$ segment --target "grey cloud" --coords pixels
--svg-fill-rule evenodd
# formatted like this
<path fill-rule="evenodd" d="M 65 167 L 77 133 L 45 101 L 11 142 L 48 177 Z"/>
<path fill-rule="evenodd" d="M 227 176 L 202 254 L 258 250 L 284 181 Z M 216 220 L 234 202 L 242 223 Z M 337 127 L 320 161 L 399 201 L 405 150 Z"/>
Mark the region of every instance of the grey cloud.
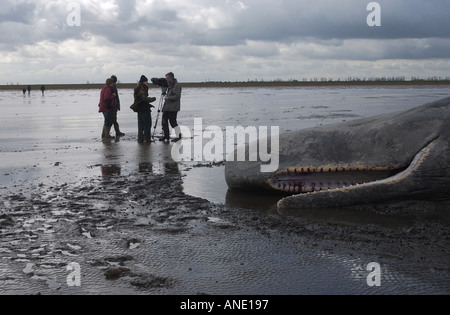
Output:
<path fill-rule="evenodd" d="M 38 6 L 30 2 L 22 2 L 16 5 L 10 5 L 1 11 L 1 25 L 8 21 L 12 21 L 30 25 L 30 33 L 34 27 L 34 23 L 43 17 L 48 20 L 47 29 L 41 29 L 39 35 L 27 40 L 38 41 L 43 39 L 59 41 L 68 38 L 78 38 L 77 33 L 83 31 L 102 36 L 115 43 L 132 43 L 144 40 L 165 41 L 170 33 L 175 40 L 200 46 L 231 46 L 244 44 L 247 40 L 262 41 L 295 42 L 300 40 L 319 39 L 329 40 L 336 39 L 364 39 L 437 38 L 449 38 L 450 20 L 447 16 L 448 4 L 441 0 L 415 0 L 403 1 L 379 0 L 382 14 L 382 27 L 370 27 L 365 23 L 369 13 L 366 9 L 368 2 L 359 0 L 323 1 L 305 1 L 291 0 L 279 1 L 243 0 L 246 9 L 240 10 L 223 2 L 204 1 L 205 8 L 216 6 L 223 15 L 227 16 L 230 22 L 218 28 L 201 28 L 187 20 L 183 20 L 179 17 L 184 8 L 170 7 L 162 0 L 153 6 L 152 10 L 146 16 L 138 15 L 143 6 L 138 0 L 116 0 L 118 16 L 114 21 L 102 21 L 89 5 L 82 5 L 82 27 L 73 32 L 65 25 L 67 16 L 66 5 L 54 0 L 43 9 L 43 5 Z M 197 12 L 187 12 L 193 14 Z"/>
<path fill-rule="evenodd" d="M 121 44 L 162 42 L 171 35 L 176 34 L 178 30 L 174 26 L 177 22 L 177 14 L 174 10 L 157 9 L 151 12 L 151 14 L 144 16 L 136 14 L 136 10 L 139 10 L 139 5 L 134 1 L 118 1 L 119 7 L 119 16 L 114 22 L 107 22 L 99 20 L 95 12 L 90 12 L 87 7 L 83 11 L 82 28 L 88 30 L 91 34 L 98 35 L 108 39 L 113 43 Z"/>
<path fill-rule="evenodd" d="M 316 43 L 311 41 L 307 46 L 297 49 L 302 56 L 313 59 L 356 60 L 372 61 L 386 59 L 407 59 L 411 60 L 426 59 L 443 59 L 450 58 L 450 39 L 445 40 L 433 38 L 429 39 L 394 39 L 358 40 L 358 39 L 342 41 L 340 45 L 328 46 L 322 42 Z"/>
<path fill-rule="evenodd" d="M 56 45 L 49 45 L 58 56 L 58 44 L 63 42 L 67 45 L 87 45 L 93 52 L 99 46 L 106 50 L 120 50 L 120 58 L 131 58 L 124 62 L 138 65 L 140 61 L 133 60 L 136 50 L 141 57 L 150 56 L 146 63 L 162 64 L 162 60 L 152 60 L 156 56 L 164 58 L 164 62 L 177 63 L 183 68 L 195 68 L 192 73 L 200 71 L 205 78 L 217 65 L 218 59 L 228 65 L 236 65 L 244 71 L 250 67 L 254 70 L 267 71 L 269 62 L 273 67 L 268 75 L 284 76 L 276 73 L 274 69 L 290 69 L 286 62 L 319 64 L 329 61 L 339 63 L 343 61 L 370 61 L 386 59 L 406 59 L 410 60 L 445 59 L 450 58 L 450 20 L 448 16 L 448 0 L 377 0 L 381 7 L 381 27 L 369 27 L 365 21 L 369 13 L 366 8 L 370 1 L 352 0 L 224 0 L 220 1 L 202 0 L 174 0 L 168 1 L 114 0 L 115 7 L 104 7 L 106 2 L 89 0 L 73 0 L 81 5 L 81 27 L 69 27 L 66 22 L 68 1 L 14 1 L 3 0 L 0 9 L 0 52 L 17 52 L 12 60 L 31 59 L 34 49 L 20 49 L 26 45 L 30 47 L 43 41 Z M 91 63 L 107 62 L 93 57 Z M 114 51 L 111 60 L 117 62 Z M 62 56 L 59 62 L 64 63 L 66 57 Z M 64 42 L 70 39 L 79 40 L 74 42 Z M 28 50 L 30 55 L 22 55 Z"/>
<path fill-rule="evenodd" d="M 369 2 L 348 0 L 337 3 L 334 1 L 286 1 L 275 3 L 268 7 L 267 2 L 255 1 L 248 1 L 249 9 L 237 14 L 233 24 L 218 30 L 206 30 L 202 32 L 194 33 L 193 44 L 216 45 L 224 45 L 239 44 L 248 39 L 254 40 L 291 42 L 306 38 L 329 39 L 388 39 L 411 38 L 426 38 L 431 37 L 450 38 L 450 19 L 448 19 L 448 2 L 435 0 L 425 2 L 416 0 L 408 1 L 378 1 L 381 7 L 382 27 L 369 27 L 365 21 L 370 12 L 366 10 Z"/>
<path fill-rule="evenodd" d="M 9 22 L 15 22 L 25 24 L 31 24 L 34 20 L 34 13 L 36 6 L 35 2 L 27 1 L 23 1 L 19 2 L 15 1 L 14 3 L 5 3 L 7 2 L 1 4 L 0 13 L 0 23 Z"/>
<path fill-rule="evenodd" d="M 136 9 L 137 1 L 135 0 L 116 0 L 116 2 L 119 8 L 119 14 L 118 19 L 121 20 L 127 20 L 132 19 L 132 18 L 136 13 Z"/>

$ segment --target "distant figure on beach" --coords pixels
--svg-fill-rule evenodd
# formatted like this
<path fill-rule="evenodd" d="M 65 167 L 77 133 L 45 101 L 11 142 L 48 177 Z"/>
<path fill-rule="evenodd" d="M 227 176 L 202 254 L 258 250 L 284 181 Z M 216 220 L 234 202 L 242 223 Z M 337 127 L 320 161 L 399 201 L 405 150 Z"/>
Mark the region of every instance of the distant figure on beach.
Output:
<path fill-rule="evenodd" d="M 42 95 L 43 97 L 44 95 L 45 87 L 43 84 L 40 89 L 41 89 Z"/>
<path fill-rule="evenodd" d="M 151 143 L 151 127 L 152 123 L 151 112 L 151 108 L 155 106 L 149 104 L 157 100 L 153 97 L 149 97 L 148 91 L 149 87 L 148 80 L 146 76 L 142 75 L 139 82 L 138 86 L 134 90 L 134 102 L 132 106 L 133 110 L 138 113 L 138 143 L 143 143 L 145 140 L 147 143 Z"/>
<path fill-rule="evenodd" d="M 125 136 L 125 134 L 120 131 L 120 128 L 118 123 L 117 118 L 118 111 L 120 111 L 120 100 L 116 84 L 117 84 L 118 81 L 117 76 L 113 75 L 112 74 L 111 78 L 113 81 L 112 89 L 114 94 L 116 94 L 115 101 L 114 99 L 113 114 L 113 118 L 112 116 L 114 128 L 115 129 L 116 137 Z"/>
<path fill-rule="evenodd" d="M 29 84 L 27 88 L 28 92 L 28 95 L 30 95 L 31 91 L 31 87 Z"/>
<path fill-rule="evenodd" d="M 24 97 L 25 95 L 27 90 L 28 89 L 24 88 L 22 90 Z"/>
<path fill-rule="evenodd" d="M 112 88 L 113 82 L 114 81 L 110 78 L 106 80 L 105 86 L 101 89 L 99 108 L 99 112 L 103 113 L 104 119 L 104 124 L 102 134 L 102 139 L 104 140 L 111 139 L 115 139 L 110 134 L 111 127 L 113 126 L 113 112 L 114 100 L 116 96 Z"/>

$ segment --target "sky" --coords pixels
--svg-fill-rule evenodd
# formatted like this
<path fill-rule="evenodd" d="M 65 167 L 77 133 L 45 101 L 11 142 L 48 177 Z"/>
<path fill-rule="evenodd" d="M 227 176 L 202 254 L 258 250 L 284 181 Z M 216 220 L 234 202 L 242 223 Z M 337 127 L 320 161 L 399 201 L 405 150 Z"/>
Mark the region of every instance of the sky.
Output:
<path fill-rule="evenodd" d="M 38 1 L 18 0 L 0 0 L 0 85 L 13 84 L 102 83 L 114 73 L 122 83 L 137 82 L 143 73 L 148 77 L 162 77 L 172 70 L 180 82 L 271 80 L 292 80 L 331 79 L 397 77 L 411 78 L 450 77 L 450 0 L 378 0 L 378 8 L 369 0 L 78 0 Z"/>

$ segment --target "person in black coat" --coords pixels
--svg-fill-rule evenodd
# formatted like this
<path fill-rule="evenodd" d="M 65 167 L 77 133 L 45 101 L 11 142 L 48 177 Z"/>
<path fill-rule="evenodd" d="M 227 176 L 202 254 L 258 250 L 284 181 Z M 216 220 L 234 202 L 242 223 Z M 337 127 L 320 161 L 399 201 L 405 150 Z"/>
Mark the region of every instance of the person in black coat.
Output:
<path fill-rule="evenodd" d="M 149 87 L 148 80 L 146 76 L 142 75 L 139 82 L 138 86 L 134 90 L 134 103 L 131 107 L 134 111 L 138 113 L 138 142 L 141 143 L 146 142 L 151 143 L 151 127 L 152 123 L 151 112 L 151 108 L 155 106 L 150 104 L 157 99 L 153 97 L 149 97 L 148 91 Z"/>

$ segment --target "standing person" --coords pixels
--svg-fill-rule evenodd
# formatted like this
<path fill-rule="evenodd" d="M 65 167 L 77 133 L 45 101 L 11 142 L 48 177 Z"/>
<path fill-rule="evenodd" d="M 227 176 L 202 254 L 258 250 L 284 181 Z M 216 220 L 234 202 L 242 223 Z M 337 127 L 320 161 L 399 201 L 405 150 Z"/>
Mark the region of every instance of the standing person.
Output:
<path fill-rule="evenodd" d="M 117 76 L 113 75 L 112 74 L 111 78 L 113 81 L 112 89 L 116 96 L 114 101 L 113 112 L 112 116 L 114 128 L 116 135 L 116 137 L 125 136 L 125 134 L 120 131 L 120 128 L 118 123 L 117 118 L 118 111 L 120 111 L 120 100 L 116 84 L 117 84 L 118 81 Z"/>
<path fill-rule="evenodd" d="M 166 75 L 166 79 L 168 84 L 168 88 L 167 93 L 165 98 L 165 102 L 162 111 L 163 111 L 162 124 L 164 136 L 160 141 L 169 142 L 170 138 L 169 125 L 169 121 L 171 126 L 175 130 L 176 138 L 172 141 L 175 142 L 181 140 L 182 136 L 180 127 L 178 126 L 177 119 L 178 112 L 180 111 L 181 105 L 181 98 L 182 88 L 172 72 L 171 72 Z"/>
<path fill-rule="evenodd" d="M 134 103 L 131 107 L 138 113 L 138 142 L 142 143 L 145 141 L 149 143 L 151 142 L 151 127 L 152 123 L 151 114 L 151 108 L 155 106 L 149 104 L 157 100 L 153 97 L 149 97 L 148 91 L 149 87 L 148 80 L 146 76 L 142 75 L 139 82 L 138 86 L 134 90 Z"/>
<path fill-rule="evenodd" d="M 115 138 L 110 135 L 110 131 L 113 124 L 113 103 L 116 96 L 112 89 L 113 82 L 114 81 L 110 78 L 106 80 L 105 86 L 101 89 L 99 108 L 99 112 L 103 113 L 104 119 L 104 124 L 102 134 L 102 139 L 111 139 Z"/>
<path fill-rule="evenodd" d="M 42 96 L 44 96 L 45 88 L 45 87 L 43 84 L 41 87 Z"/>

